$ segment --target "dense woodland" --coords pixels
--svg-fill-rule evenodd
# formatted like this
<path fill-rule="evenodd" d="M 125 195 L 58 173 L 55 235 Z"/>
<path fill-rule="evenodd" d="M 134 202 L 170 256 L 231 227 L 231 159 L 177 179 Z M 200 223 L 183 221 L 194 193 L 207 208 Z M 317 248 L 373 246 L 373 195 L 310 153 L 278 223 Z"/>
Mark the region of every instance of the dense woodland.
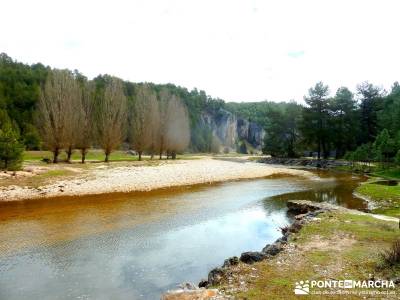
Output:
<path fill-rule="evenodd" d="M 267 132 L 266 136 L 264 152 L 274 156 L 287 157 L 308 156 L 313 155 L 319 158 L 345 158 L 355 161 L 369 162 L 373 161 L 396 162 L 396 155 L 400 160 L 400 86 L 396 81 L 389 92 L 379 87 L 367 82 L 360 83 L 355 94 L 346 87 L 341 87 L 331 97 L 329 87 L 322 82 L 318 82 L 314 87 L 310 88 L 304 99 L 305 105 L 301 105 L 295 102 L 286 102 L 278 103 L 268 102 L 246 103 L 230 103 L 226 104 L 231 110 L 261 124 Z"/>
<path fill-rule="evenodd" d="M 54 152 L 54 162 L 61 151 L 66 151 L 69 159 L 74 148 L 81 150 L 83 162 L 87 151 L 90 147 L 103 148 L 107 160 L 110 153 L 123 144 L 139 153 L 174 156 L 185 149 L 195 152 L 210 152 L 213 139 L 211 129 L 203 126 L 200 120 L 202 112 L 216 113 L 222 108 L 259 124 L 265 129 L 266 135 L 263 152 L 272 156 L 291 157 L 314 155 L 319 158 L 335 157 L 367 162 L 372 161 L 392 162 L 400 159 L 400 86 L 395 82 L 389 92 L 367 82 L 360 83 L 354 95 L 346 86 L 331 92 L 328 86 L 321 82 L 309 89 L 303 105 L 295 102 L 282 102 L 226 103 L 222 100 L 209 97 L 204 91 L 189 90 L 171 84 L 133 83 L 106 75 L 100 75 L 90 81 L 78 71 L 55 70 L 41 64 L 29 65 L 17 62 L 5 54 L 0 54 L 0 154 L 2 168 L 16 168 L 23 149 L 32 150 L 46 149 Z"/>

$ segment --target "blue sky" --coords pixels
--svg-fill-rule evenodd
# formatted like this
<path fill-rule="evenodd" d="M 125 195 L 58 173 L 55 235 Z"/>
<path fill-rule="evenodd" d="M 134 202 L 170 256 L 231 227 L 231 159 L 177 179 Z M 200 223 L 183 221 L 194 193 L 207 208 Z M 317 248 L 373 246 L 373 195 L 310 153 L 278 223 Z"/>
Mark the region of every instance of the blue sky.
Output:
<path fill-rule="evenodd" d="M 148 81 L 158 83 L 172 83 L 186 87 L 202 89 L 212 96 L 228 101 L 295 100 L 300 102 L 310 86 L 321 80 L 330 85 L 332 93 L 342 84 L 354 90 L 358 83 L 367 80 L 388 89 L 394 81 L 400 80 L 400 53 L 398 13 L 400 9 L 400 1 L 383 0 L 373 1 L 312 0 L 278 1 L 194 0 L 94 1 L 54 1 L 2 0 L 0 24 L 0 52 L 5 52 L 21 62 L 32 63 L 39 61 L 54 67 L 76 69 L 91 77 L 101 73 L 107 73 L 132 81 Z"/>

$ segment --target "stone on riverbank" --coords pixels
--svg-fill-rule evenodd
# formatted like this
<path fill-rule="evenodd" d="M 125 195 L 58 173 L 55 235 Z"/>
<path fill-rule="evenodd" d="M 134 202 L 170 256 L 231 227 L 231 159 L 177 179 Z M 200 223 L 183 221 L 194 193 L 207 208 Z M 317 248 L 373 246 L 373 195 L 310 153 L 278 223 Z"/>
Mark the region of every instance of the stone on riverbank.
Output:
<path fill-rule="evenodd" d="M 231 257 L 225 260 L 223 266 L 222 266 L 223 268 L 236 265 L 239 263 L 239 258 L 236 256 L 232 256 L 234 257 Z"/>
<path fill-rule="evenodd" d="M 273 256 L 277 255 L 279 252 L 283 250 L 283 248 L 281 242 L 277 242 L 275 243 L 270 245 L 266 245 L 262 250 L 262 253 L 266 255 Z"/>
<path fill-rule="evenodd" d="M 179 289 L 177 290 L 169 291 L 162 295 L 161 300 L 201 300 L 218 299 L 218 289 L 197 289 L 191 290 L 183 289 Z M 219 299 L 223 299 L 224 298 L 219 298 Z"/>
<path fill-rule="evenodd" d="M 222 280 L 225 274 L 225 269 L 223 268 L 215 268 L 209 272 L 208 277 L 208 284 L 211 285 L 218 285 Z"/>
<path fill-rule="evenodd" d="M 264 260 L 267 257 L 265 253 L 259 252 L 243 252 L 240 257 L 240 261 L 241 261 L 247 264 L 250 264 Z"/>
<path fill-rule="evenodd" d="M 287 202 L 288 212 L 297 215 L 305 214 L 310 212 L 314 212 L 320 210 L 346 210 L 348 209 L 342 207 L 327 203 L 321 202 L 315 202 L 307 200 L 290 200 Z"/>
<path fill-rule="evenodd" d="M 289 166 L 302 167 L 320 168 L 325 169 L 329 169 L 337 167 L 348 166 L 351 164 L 346 161 L 337 160 L 315 159 L 302 159 L 290 158 L 286 158 L 266 157 L 268 158 L 263 158 L 259 160 L 260 163 L 273 164 Z"/>

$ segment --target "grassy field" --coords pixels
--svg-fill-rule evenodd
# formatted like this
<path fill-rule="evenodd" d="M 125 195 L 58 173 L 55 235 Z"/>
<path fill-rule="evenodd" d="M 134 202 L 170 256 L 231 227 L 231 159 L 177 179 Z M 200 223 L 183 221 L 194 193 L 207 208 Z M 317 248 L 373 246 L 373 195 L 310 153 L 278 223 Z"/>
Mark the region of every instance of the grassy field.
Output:
<path fill-rule="evenodd" d="M 177 159 L 182 159 L 186 160 L 191 159 L 198 159 L 203 156 L 212 157 L 238 157 L 249 156 L 245 154 L 232 153 L 224 154 L 198 153 L 186 153 L 177 155 Z M 24 161 L 33 162 L 37 162 L 41 161 L 45 158 L 52 159 L 52 153 L 49 151 L 25 151 L 23 156 Z M 126 151 L 118 150 L 111 153 L 110 158 L 110 162 L 117 161 L 138 161 L 138 155 L 132 155 Z M 103 162 L 105 157 L 104 152 L 100 150 L 90 150 L 86 156 L 86 162 Z M 79 151 L 74 151 L 72 158 L 72 162 L 80 162 L 81 156 Z M 62 162 L 66 160 L 66 156 L 65 152 L 62 152 L 59 157 L 59 161 Z M 144 154 L 141 159 L 146 160 L 150 159 L 150 156 Z M 153 159 L 158 160 L 158 155 L 155 155 Z M 259 156 L 254 156 L 254 158 L 259 158 Z M 167 157 L 163 156 L 163 160 Z"/>
<path fill-rule="evenodd" d="M 390 169 L 379 169 L 374 171 L 371 175 L 371 179 L 367 182 L 361 185 L 357 188 L 355 192 L 370 199 L 377 208 L 372 211 L 375 213 L 383 214 L 400 218 L 400 185 L 386 185 L 377 183 L 380 179 L 391 180 L 400 180 L 400 168 L 392 168 Z"/>
<path fill-rule="evenodd" d="M 371 174 L 374 176 L 379 177 L 387 179 L 391 179 L 395 180 L 399 179 L 400 181 L 400 168 L 396 168 L 398 167 L 394 168 L 380 170 L 377 170 Z"/>
<path fill-rule="evenodd" d="M 389 279 L 400 276 L 400 265 L 391 266 L 387 265 L 381 256 L 382 251 L 389 248 L 399 236 L 398 223 L 378 220 L 370 216 L 338 213 L 334 213 L 325 213 L 319 216 L 319 220 L 311 222 L 302 228 L 300 232 L 289 239 L 289 248 L 272 259 L 251 265 L 239 264 L 235 271 L 234 276 L 238 280 L 233 285 L 247 286 L 246 291 L 237 293 L 233 292 L 238 299 L 298 299 L 293 290 L 296 282 L 303 280 L 349 279 L 356 280 L 368 280 L 373 273 L 376 278 Z M 339 296 L 329 296 L 329 299 L 363 299 L 359 296 Z M 302 296 L 302 299 L 326 299 L 318 296 Z M 229 282 L 222 285 L 229 291 Z M 400 289 L 397 285 L 396 293 L 400 293 Z M 389 297 L 386 299 L 399 299 Z"/>
<path fill-rule="evenodd" d="M 372 211 L 375 213 L 383 214 L 400 218 L 400 185 L 393 186 L 378 184 L 373 182 L 368 182 L 361 185 L 356 189 L 356 193 L 366 197 L 372 201 L 374 206 L 377 207 Z"/>
<path fill-rule="evenodd" d="M 26 151 L 24 154 L 24 161 L 40 161 L 45 158 L 52 159 L 52 153 L 49 151 Z M 125 151 L 116 151 L 110 154 L 110 161 L 134 161 L 138 160 L 138 156 L 129 154 Z M 87 161 L 104 161 L 105 155 L 101 150 L 92 150 L 87 153 L 86 158 Z M 72 156 L 72 161 L 81 161 L 81 156 L 79 152 L 75 151 Z M 59 157 L 59 161 L 63 161 L 67 158 L 65 152 L 62 152 Z"/>

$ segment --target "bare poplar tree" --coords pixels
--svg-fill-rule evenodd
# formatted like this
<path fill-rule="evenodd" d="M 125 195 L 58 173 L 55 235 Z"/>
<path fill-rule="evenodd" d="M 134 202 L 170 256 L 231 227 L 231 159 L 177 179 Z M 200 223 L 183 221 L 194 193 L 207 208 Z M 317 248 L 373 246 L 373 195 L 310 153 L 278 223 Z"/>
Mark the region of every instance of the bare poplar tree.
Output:
<path fill-rule="evenodd" d="M 66 146 L 66 142 L 68 134 L 69 119 L 68 120 L 71 101 L 76 91 L 76 82 L 71 72 L 66 70 L 52 70 L 49 74 L 45 83 L 40 92 L 40 95 L 38 103 L 38 116 L 37 120 L 42 139 L 46 147 L 53 152 L 53 162 L 57 164 L 59 154 L 62 148 Z"/>
<path fill-rule="evenodd" d="M 85 163 L 86 155 L 88 150 L 91 146 L 93 138 L 94 124 L 94 99 L 95 87 L 93 82 L 84 82 L 81 88 L 81 95 L 78 107 L 76 111 L 76 148 L 80 150 L 81 154 L 81 163 Z"/>
<path fill-rule="evenodd" d="M 174 160 L 176 157 L 177 152 L 185 150 L 189 144 L 190 140 L 190 131 L 188 111 L 182 101 L 178 97 L 174 96 L 169 99 L 167 109 L 167 117 L 166 130 L 165 141 L 167 152 Z"/>
<path fill-rule="evenodd" d="M 65 129 L 65 151 L 67 155 L 66 162 L 70 163 L 74 148 L 76 144 L 79 133 L 78 122 L 79 114 L 81 103 L 81 89 L 75 77 L 74 77 L 70 87 L 69 92 L 66 96 L 65 101 L 64 116 L 66 124 Z"/>
<path fill-rule="evenodd" d="M 105 154 L 105 162 L 109 162 L 109 156 L 113 150 L 121 144 L 125 135 L 125 128 L 127 113 L 127 100 L 124 92 L 122 80 L 114 77 L 111 77 L 106 83 L 104 90 L 99 98 L 98 108 L 96 116 L 97 118 L 97 133 L 99 145 L 101 146 Z"/>
<path fill-rule="evenodd" d="M 151 129 L 152 121 L 152 107 L 153 103 L 157 101 L 156 95 L 147 84 L 138 87 L 135 96 L 134 102 L 130 105 L 129 110 L 129 138 L 131 145 L 138 153 L 140 162 L 143 151 L 150 148 L 152 141 L 152 127 Z"/>
<path fill-rule="evenodd" d="M 151 159 L 153 159 L 155 153 L 159 147 L 160 131 L 160 106 L 158 101 L 157 98 L 151 98 L 150 105 L 150 120 L 149 118 L 150 126 L 150 143 L 148 149 L 151 155 Z"/>
<path fill-rule="evenodd" d="M 171 94 L 167 88 L 164 88 L 160 91 L 159 96 L 159 126 L 157 144 L 156 146 L 159 154 L 159 159 L 162 159 L 162 155 L 166 148 L 167 123 L 169 118 L 168 115 L 169 111 L 168 110 L 168 104 L 171 99 L 171 98 L 176 97 L 175 95 Z"/>

